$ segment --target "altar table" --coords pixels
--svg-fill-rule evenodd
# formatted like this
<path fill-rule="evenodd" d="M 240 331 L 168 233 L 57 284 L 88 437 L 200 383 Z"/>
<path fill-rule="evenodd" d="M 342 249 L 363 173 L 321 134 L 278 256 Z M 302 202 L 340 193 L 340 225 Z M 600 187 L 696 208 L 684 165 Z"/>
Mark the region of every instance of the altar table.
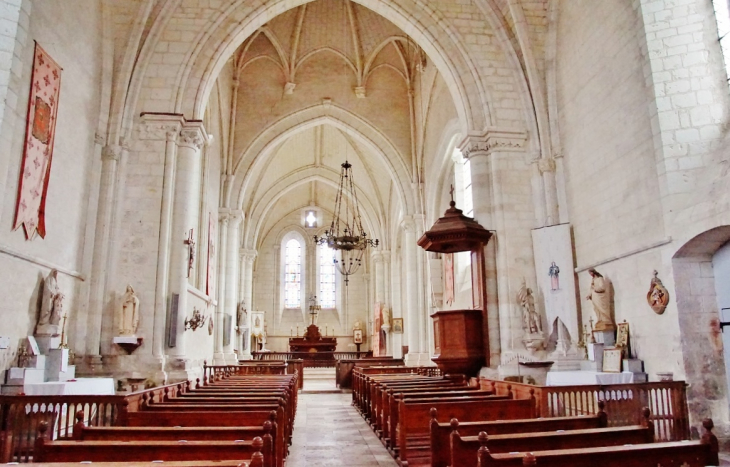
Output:
<path fill-rule="evenodd" d="M 552 371 L 547 373 L 546 386 L 560 386 L 583 385 L 594 385 L 625 384 L 632 383 L 634 374 L 630 372 L 612 373 L 589 371 Z"/>
<path fill-rule="evenodd" d="M 26 383 L 23 387 L 24 395 L 115 395 L 114 378 L 75 378 L 77 379 L 61 382 Z"/>

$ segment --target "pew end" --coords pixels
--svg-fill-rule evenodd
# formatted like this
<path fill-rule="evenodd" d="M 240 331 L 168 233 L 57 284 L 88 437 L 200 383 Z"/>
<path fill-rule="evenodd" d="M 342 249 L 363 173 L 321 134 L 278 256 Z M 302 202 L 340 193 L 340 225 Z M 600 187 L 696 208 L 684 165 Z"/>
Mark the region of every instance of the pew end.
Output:
<path fill-rule="evenodd" d="M 707 464 L 719 466 L 719 443 L 717 438 L 712 431 L 714 427 L 714 421 L 710 418 L 703 419 L 702 425 L 705 431 L 700 441 L 701 443 L 709 446 L 710 453 Z"/>
<path fill-rule="evenodd" d="M 522 466 L 536 466 L 537 464 L 537 460 L 535 456 L 531 453 L 527 453 L 523 458 Z"/>

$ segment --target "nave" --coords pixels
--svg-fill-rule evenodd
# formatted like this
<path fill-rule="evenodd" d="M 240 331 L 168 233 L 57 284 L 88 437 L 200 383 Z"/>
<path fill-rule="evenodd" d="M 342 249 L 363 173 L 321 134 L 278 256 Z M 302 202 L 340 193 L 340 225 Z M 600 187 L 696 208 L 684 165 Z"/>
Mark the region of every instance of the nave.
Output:
<path fill-rule="evenodd" d="M 300 394 L 289 457 L 286 464 L 287 467 L 317 467 L 340 466 L 396 467 L 397 464 L 377 437 L 353 406 L 351 395 L 347 393 L 310 393 L 306 391 L 307 381 L 305 377 L 305 390 Z"/>

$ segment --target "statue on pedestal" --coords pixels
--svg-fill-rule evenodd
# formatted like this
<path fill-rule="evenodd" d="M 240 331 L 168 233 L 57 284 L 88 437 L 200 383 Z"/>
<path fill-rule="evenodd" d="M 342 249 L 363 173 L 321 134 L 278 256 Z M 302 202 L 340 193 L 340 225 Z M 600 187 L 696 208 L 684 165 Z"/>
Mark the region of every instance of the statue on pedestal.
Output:
<path fill-rule="evenodd" d="M 119 315 L 119 334 L 122 336 L 135 336 L 139 322 L 139 300 L 134 291 L 131 285 L 128 285 L 125 293 L 122 297 Z"/>
<path fill-rule="evenodd" d="M 64 294 L 61 292 L 57 282 L 57 277 L 58 271 L 54 268 L 49 274 L 44 281 L 40 313 L 36 331 L 36 335 L 49 335 L 51 336 L 58 335 L 59 325 L 63 311 L 63 304 Z"/>
<path fill-rule="evenodd" d="M 531 351 L 540 350 L 544 347 L 545 339 L 543 332 L 542 324 L 540 315 L 536 312 L 534 296 L 531 289 L 526 286 L 524 279 L 522 285 L 517 295 L 517 300 L 520 304 L 522 308 L 522 326 L 524 333 L 523 343 Z"/>
<path fill-rule="evenodd" d="M 597 322 L 593 330 L 600 331 L 611 331 L 615 329 L 615 325 L 611 317 L 609 289 L 609 282 L 598 272 L 591 267 L 588 271 L 592 278 L 590 288 L 590 292 L 586 299 L 592 302 L 594 311 L 596 315 Z"/>

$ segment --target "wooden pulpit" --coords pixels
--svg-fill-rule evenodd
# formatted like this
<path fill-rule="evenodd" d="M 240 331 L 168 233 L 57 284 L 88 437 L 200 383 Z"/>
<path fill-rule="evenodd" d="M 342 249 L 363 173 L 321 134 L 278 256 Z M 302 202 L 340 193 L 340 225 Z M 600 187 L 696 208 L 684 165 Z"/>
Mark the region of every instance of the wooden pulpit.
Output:
<path fill-rule="evenodd" d="M 484 260 L 484 248 L 492 234 L 472 218 L 463 215 L 462 211 L 456 208 L 452 198 L 450 207 L 440 219 L 418 241 L 418 245 L 428 251 L 442 253 L 452 253 L 470 251 L 472 260 L 472 288 L 474 309 L 460 310 L 444 310 L 433 313 L 435 350 L 433 360 L 445 374 L 464 374 L 468 376 L 475 376 L 482 365 L 489 366 L 489 336 L 486 293 L 486 272 Z"/>

